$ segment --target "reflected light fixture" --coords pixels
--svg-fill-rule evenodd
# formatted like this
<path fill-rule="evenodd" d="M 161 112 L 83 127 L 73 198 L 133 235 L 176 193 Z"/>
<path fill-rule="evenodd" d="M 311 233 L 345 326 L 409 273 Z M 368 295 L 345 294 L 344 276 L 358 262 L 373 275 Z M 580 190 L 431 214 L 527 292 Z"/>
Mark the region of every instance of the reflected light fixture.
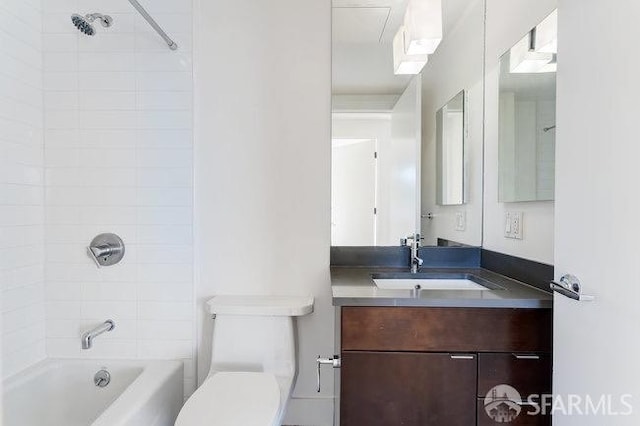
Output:
<path fill-rule="evenodd" d="M 406 33 L 406 52 L 410 55 L 429 55 L 434 53 L 442 40 L 443 35 L 442 22 L 442 9 L 441 0 L 409 0 L 406 9 L 404 19 L 404 25 Z"/>
<path fill-rule="evenodd" d="M 399 75 L 414 75 L 419 74 L 428 61 L 428 55 L 424 54 L 408 54 L 408 45 L 407 32 L 405 27 L 401 25 L 393 40 L 393 52 L 394 74 Z"/>
<path fill-rule="evenodd" d="M 510 49 L 510 73 L 543 73 L 556 72 L 557 68 L 557 9 L 534 28 Z"/>
<path fill-rule="evenodd" d="M 536 52 L 557 54 L 557 43 L 558 21 L 558 14 L 556 9 L 535 28 L 535 34 L 534 47 Z"/>

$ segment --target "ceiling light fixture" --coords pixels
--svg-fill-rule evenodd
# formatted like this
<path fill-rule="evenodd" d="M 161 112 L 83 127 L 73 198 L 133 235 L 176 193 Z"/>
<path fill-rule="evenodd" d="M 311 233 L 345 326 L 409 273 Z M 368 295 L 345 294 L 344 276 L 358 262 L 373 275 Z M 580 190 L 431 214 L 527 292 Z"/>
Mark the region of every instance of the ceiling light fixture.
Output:
<path fill-rule="evenodd" d="M 414 75 L 419 74 L 428 61 L 428 55 L 424 54 L 408 54 L 408 42 L 406 28 L 401 25 L 393 40 L 393 52 L 394 74 L 399 75 Z"/>
<path fill-rule="evenodd" d="M 441 0 L 409 0 L 407 6 L 404 18 L 404 25 L 406 32 L 406 52 L 410 55 L 428 55 L 434 53 L 442 40 L 443 35 L 442 22 L 442 9 Z"/>

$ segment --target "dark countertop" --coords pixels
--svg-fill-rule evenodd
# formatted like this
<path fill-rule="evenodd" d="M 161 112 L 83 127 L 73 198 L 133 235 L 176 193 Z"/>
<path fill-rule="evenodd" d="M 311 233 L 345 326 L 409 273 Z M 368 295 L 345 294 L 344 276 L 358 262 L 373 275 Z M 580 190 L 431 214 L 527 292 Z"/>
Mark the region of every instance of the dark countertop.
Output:
<path fill-rule="evenodd" d="M 462 278 L 466 276 L 479 283 L 491 287 L 484 290 L 418 290 L 401 290 L 379 289 L 373 282 L 373 274 L 409 273 L 405 268 L 347 267 L 331 267 L 333 306 L 386 306 L 431 307 L 475 307 L 498 308 L 527 308 L 532 309 L 553 308 L 553 295 L 523 283 L 481 268 L 473 268 L 457 269 L 453 268 L 439 269 L 423 268 L 414 278 L 443 278 L 453 275 Z"/>

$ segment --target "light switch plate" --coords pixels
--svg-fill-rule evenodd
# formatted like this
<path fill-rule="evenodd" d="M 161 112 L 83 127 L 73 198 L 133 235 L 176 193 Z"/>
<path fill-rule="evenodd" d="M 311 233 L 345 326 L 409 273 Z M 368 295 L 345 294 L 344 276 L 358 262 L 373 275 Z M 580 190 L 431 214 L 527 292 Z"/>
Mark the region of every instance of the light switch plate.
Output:
<path fill-rule="evenodd" d="M 510 212 L 505 212 L 504 221 L 504 237 L 507 238 L 511 238 L 511 224 L 512 226 L 511 220 L 511 216 Z"/>
<path fill-rule="evenodd" d="M 510 211 L 505 213 L 505 230 L 504 234 L 505 238 L 516 239 L 522 240 L 524 234 L 523 229 L 524 225 L 523 220 L 523 212 L 518 212 Z"/>
<path fill-rule="evenodd" d="M 455 230 L 458 231 L 465 231 L 466 229 L 466 212 L 464 211 L 458 211 L 457 213 L 456 211 L 455 222 Z"/>

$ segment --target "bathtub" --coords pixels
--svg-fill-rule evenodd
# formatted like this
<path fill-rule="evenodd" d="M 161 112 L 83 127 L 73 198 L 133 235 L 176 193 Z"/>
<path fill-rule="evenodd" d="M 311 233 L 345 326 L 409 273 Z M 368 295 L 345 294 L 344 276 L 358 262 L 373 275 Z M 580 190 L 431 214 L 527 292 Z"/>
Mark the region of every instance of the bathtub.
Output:
<path fill-rule="evenodd" d="M 172 426 L 183 403 L 183 364 L 176 361 L 142 361 L 66 360 L 48 359 L 4 381 L 3 393 L 3 426 Z M 104 368 L 111 374 L 111 381 L 104 388 L 94 385 L 94 374 Z"/>

